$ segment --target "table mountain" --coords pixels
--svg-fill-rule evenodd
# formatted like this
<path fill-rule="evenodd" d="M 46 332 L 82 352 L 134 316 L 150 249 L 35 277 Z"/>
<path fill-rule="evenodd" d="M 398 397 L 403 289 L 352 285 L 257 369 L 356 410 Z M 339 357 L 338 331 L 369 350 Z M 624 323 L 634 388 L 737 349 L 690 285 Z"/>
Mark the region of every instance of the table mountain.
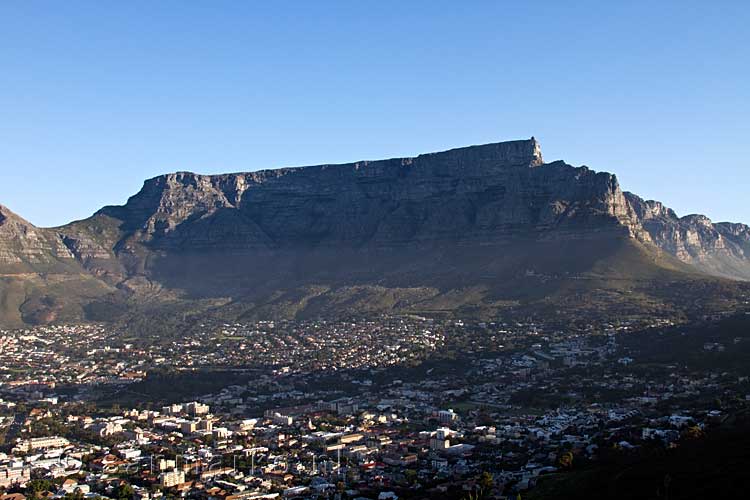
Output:
<path fill-rule="evenodd" d="M 664 304 L 663 284 L 694 279 L 724 287 L 726 283 L 700 274 L 750 279 L 747 225 L 715 224 L 697 215 L 680 218 L 657 202 L 645 201 L 620 189 L 615 175 L 557 162 L 544 163 L 538 141 L 532 139 L 461 148 L 407 158 L 215 175 L 180 172 L 152 178 L 123 206 L 105 207 L 89 218 L 53 229 L 38 229 L 15 216 L 0 224 L 0 262 L 1 270 L 25 262 L 27 272 L 45 273 L 39 262 L 101 282 L 102 299 L 80 298 L 87 304 L 124 298 L 135 304 L 145 296 L 193 301 L 221 299 L 224 308 L 244 317 L 342 314 L 348 312 L 394 310 L 491 315 L 506 308 L 539 305 L 558 307 L 573 300 L 601 309 Z"/>

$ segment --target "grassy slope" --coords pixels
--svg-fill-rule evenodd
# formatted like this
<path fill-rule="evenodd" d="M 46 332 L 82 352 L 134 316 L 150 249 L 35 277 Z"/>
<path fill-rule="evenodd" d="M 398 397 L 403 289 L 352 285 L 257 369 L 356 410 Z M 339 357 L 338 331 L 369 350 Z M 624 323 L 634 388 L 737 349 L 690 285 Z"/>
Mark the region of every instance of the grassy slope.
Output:
<path fill-rule="evenodd" d="M 503 245 L 444 246 L 435 248 L 406 248 L 395 251 L 324 249 L 301 255 L 189 255 L 171 256 L 157 265 L 156 276 L 160 281 L 193 297 L 226 296 L 232 303 L 216 312 L 231 318 L 254 319 L 272 317 L 294 318 L 376 312 L 403 312 L 489 317 L 510 311 L 551 314 L 679 315 L 684 309 L 731 308 L 745 292 L 742 284 L 701 275 L 667 255 L 625 238 L 588 239 L 547 242 L 519 240 Z"/>
<path fill-rule="evenodd" d="M 82 321 L 85 317 L 83 307 L 86 303 L 113 292 L 113 288 L 93 277 L 84 273 L 76 274 L 34 274 L 0 277 L 0 327 L 10 328 L 21 327 L 28 323 L 69 322 Z"/>
<path fill-rule="evenodd" d="M 218 301 L 213 313 L 228 319 L 295 318 L 391 312 L 487 317 L 512 312 L 549 315 L 584 314 L 612 315 L 679 314 L 687 308 L 730 308 L 744 292 L 741 284 L 704 276 L 662 252 L 627 238 L 605 234 L 583 239 L 561 239 L 550 241 L 518 238 L 500 245 L 439 245 L 390 249 L 367 248 L 363 249 L 322 248 L 304 252 L 285 252 L 230 254 L 178 254 L 135 257 L 152 279 L 130 279 L 123 283 L 130 293 L 114 293 L 113 285 L 123 279 L 124 266 L 114 259 L 113 247 L 121 236 L 117 220 L 102 214 L 64 226 L 67 233 L 91 240 L 109 252 L 113 259 L 85 262 L 85 267 L 101 281 L 78 267 L 56 274 L 3 278 L 0 282 L 0 325 L 19 326 L 23 321 L 78 320 L 86 316 L 99 321 L 122 313 L 127 309 L 153 317 L 160 304 L 170 305 L 177 299 Z"/>

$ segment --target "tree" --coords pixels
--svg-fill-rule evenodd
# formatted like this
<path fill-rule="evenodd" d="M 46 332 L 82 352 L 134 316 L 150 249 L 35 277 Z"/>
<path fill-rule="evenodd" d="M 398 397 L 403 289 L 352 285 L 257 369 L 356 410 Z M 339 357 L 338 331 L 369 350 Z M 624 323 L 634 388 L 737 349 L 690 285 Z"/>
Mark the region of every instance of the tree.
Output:
<path fill-rule="evenodd" d="M 80 488 L 76 488 L 74 492 L 72 493 L 67 493 L 64 497 L 65 500 L 82 500 L 85 498 L 83 493 Z"/>
<path fill-rule="evenodd" d="M 564 453 L 559 457 L 558 462 L 561 468 L 568 469 L 572 468 L 573 462 L 573 453 L 569 451 Z"/>
<path fill-rule="evenodd" d="M 135 492 L 132 486 L 126 483 L 122 483 L 117 489 L 116 493 L 116 497 L 120 500 L 131 500 Z"/>
<path fill-rule="evenodd" d="M 39 494 L 44 491 L 49 491 L 53 485 L 50 481 L 41 479 L 35 479 L 30 481 L 26 485 L 27 492 L 30 492 L 30 497 L 34 499 L 39 498 Z"/>
<path fill-rule="evenodd" d="M 417 476 L 417 471 L 412 469 L 407 469 L 404 473 L 405 478 L 410 485 L 412 485 L 416 482 Z"/>
<path fill-rule="evenodd" d="M 480 476 L 478 483 L 480 487 L 483 492 L 489 492 L 494 486 L 494 477 L 489 472 L 485 471 Z"/>
<path fill-rule="evenodd" d="M 698 439 L 704 436 L 703 430 L 698 426 L 690 426 L 684 432 L 684 436 L 688 439 Z"/>

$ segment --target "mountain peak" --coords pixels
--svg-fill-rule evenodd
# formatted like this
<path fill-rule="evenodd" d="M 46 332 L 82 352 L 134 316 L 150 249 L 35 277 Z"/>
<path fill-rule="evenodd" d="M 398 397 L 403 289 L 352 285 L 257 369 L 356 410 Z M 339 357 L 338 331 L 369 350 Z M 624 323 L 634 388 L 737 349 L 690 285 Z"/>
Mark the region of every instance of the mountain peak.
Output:
<path fill-rule="evenodd" d="M 4 221 L 6 219 L 15 218 L 19 218 L 17 215 L 5 206 L 1 204 L 0 205 L 0 222 Z"/>
<path fill-rule="evenodd" d="M 16 226 L 22 227 L 35 228 L 35 226 L 14 212 L 4 205 L 0 204 L 0 225 L 11 223 Z"/>

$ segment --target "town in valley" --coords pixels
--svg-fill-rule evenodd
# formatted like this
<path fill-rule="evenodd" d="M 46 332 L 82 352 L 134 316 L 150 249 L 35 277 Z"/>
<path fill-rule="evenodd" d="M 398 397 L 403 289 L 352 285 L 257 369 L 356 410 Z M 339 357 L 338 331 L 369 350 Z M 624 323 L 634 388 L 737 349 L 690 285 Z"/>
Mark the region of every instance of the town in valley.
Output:
<path fill-rule="evenodd" d="M 550 325 L 535 320 L 485 321 L 385 315 L 342 320 L 268 321 L 241 323 L 206 321 L 168 339 L 141 338 L 107 324 L 48 325 L 0 331 L 0 484 L 4 500 L 43 498 L 176 498 L 236 500 L 263 498 L 399 498 L 456 497 L 533 498 L 538 485 L 607 460 L 625 460 L 679 447 L 701 439 L 743 417 L 750 407 L 749 314 L 743 312 L 713 316 L 698 324 L 680 325 L 668 319 L 637 320 L 614 323 Z M 670 361 L 660 359 L 668 346 Z"/>

